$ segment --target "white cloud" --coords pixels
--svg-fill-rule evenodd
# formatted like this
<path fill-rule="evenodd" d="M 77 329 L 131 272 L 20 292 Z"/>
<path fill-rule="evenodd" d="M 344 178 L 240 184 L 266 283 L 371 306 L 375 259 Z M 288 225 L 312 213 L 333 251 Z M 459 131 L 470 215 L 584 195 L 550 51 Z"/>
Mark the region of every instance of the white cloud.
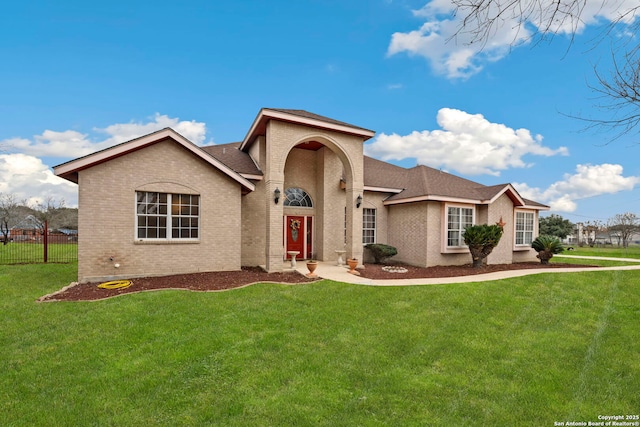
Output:
<path fill-rule="evenodd" d="M 35 135 L 32 140 L 21 138 L 6 139 L 0 142 L 0 146 L 4 146 L 8 151 L 17 152 L 40 157 L 54 157 L 71 158 L 83 156 L 167 127 L 172 128 L 194 143 L 200 145 L 205 142 L 206 128 L 205 123 L 193 121 L 181 121 L 177 118 L 173 118 L 156 113 L 149 122 L 144 123 L 138 122 L 111 125 L 105 128 L 93 128 L 96 132 L 108 135 L 106 139 L 91 140 L 86 134 L 71 130 L 61 132 L 46 130 L 40 135 Z"/>
<path fill-rule="evenodd" d="M 205 123 L 193 121 L 181 121 L 177 118 L 170 118 L 166 115 L 161 115 L 156 113 L 151 122 L 145 123 L 139 123 L 114 124 L 102 129 L 96 128 L 93 130 L 110 135 L 110 138 L 100 144 L 108 146 L 127 141 L 146 134 L 165 128 L 170 127 L 195 144 L 200 145 L 205 141 L 206 127 Z"/>
<path fill-rule="evenodd" d="M 528 167 L 532 165 L 524 161 L 524 156 L 529 155 L 551 156 L 568 154 L 568 150 L 564 147 L 553 149 L 543 146 L 541 134 L 533 136 L 528 129 L 512 129 L 503 124 L 491 123 L 480 114 L 473 115 L 456 109 L 442 108 L 437 114 L 437 121 L 442 130 L 424 131 L 414 131 L 406 136 L 379 134 L 372 143 L 365 145 L 365 151 L 367 155 L 385 160 L 401 160 L 415 157 L 419 163 L 438 168 L 442 167 L 465 174 L 482 174 L 499 175 L 501 170 Z"/>
<path fill-rule="evenodd" d="M 465 79 L 481 71 L 486 63 L 501 60 L 508 52 L 511 47 L 528 43 L 532 36 L 530 28 L 562 34 L 580 33 L 586 26 L 595 24 L 602 20 L 611 22 L 620 19 L 620 12 L 637 6 L 637 0 L 570 2 L 566 3 L 580 6 L 580 20 L 556 19 L 546 28 L 546 20 L 555 8 L 556 0 L 542 0 L 534 2 L 517 2 L 518 7 L 513 13 L 508 11 L 497 20 L 485 42 L 475 42 L 472 31 L 458 31 L 462 26 L 462 20 L 468 13 L 464 8 L 454 14 L 454 4 L 449 0 L 432 0 L 420 9 L 414 11 L 414 16 L 426 19 L 419 29 L 407 32 L 397 32 L 392 35 L 387 55 L 394 55 L 402 52 L 423 57 L 429 61 L 434 72 L 452 79 Z M 636 18 L 630 14 L 623 21 L 630 24 Z M 474 28 L 475 23 L 472 18 L 465 28 Z M 519 10 L 525 10 L 525 20 L 521 19 Z M 574 15 L 577 11 L 561 10 L 560 18 L 563 11 Z M 566 7 L 565 2 L 559 7 Z M 491 4 L 497 5 L 500 1 Z"/>
<path fill-rule="evenodd" d="M 14 194 L 19 201 L 26 200 L 32 203 L 40 202 L 49 196 L 58 201 L 65 200 L 67 206 L 72 207 L 77 206 L 77 185 L 56 176 L 42 160 L 33 156 L 21 154 L 0 154 L 0 193 Z"/>
<path fill-rule="evenodd" d="M 34 156 L 63 157 L 78 157 L 88 154 L 97 150 L 95 146 L 91 141 L 87 139 L 87 135 L 71 130 L 60 132 L 46 130 L 40 135 L 34 136 L 32 140 L 21 138 L 8 139 L 0 142 L 4 146 L 10 151 L 15 151 Z"/>
<path fill-rule="evenodd" d="M 41 135 L 35 135 L 32 139 L 16 138 L 1 140 L 0 145 L 6 154 L 0 155 L 0 192 L 15 194 L 18 200 L 42 201 L 47 197 L 52 197 L 57 200 L 65 199 L 66 205 L 72 207 L 77 205 L 77 185 L 55 176 L 39 157 L 70 159 L 83 156 L 144 135 L 167 127 L 171 127 L 186 138 L 200 146 L 205 142 L 206 130 L 205 123 L 193 121 L 184 121 L 156 113 L 148 122 L 134 122 L 112 125 L 105 128 L 94 128 L 93 131 L 108 137 L 105 138 L 91 138 L 86 134 L 73 130 L 59 131 L 45 130 Z"/>
<path fill-rule="evenodd" d="M 631 190 L 640 184 L 640 177 L 635 176 L 623 177 L 623 166 L 616 164 L 606 164 L 594 165 L 586 164 L 577 166 L 575 174 L 565 174 L 562 180 L 554 183 L 544 190 L 536 187 L 531 187 L 523 183 L 515 183 L 514 186 L 523 197 L 549 204 L 553 211 L 573 212 L 577 207 L 576 201 L 585 198 Z"/>

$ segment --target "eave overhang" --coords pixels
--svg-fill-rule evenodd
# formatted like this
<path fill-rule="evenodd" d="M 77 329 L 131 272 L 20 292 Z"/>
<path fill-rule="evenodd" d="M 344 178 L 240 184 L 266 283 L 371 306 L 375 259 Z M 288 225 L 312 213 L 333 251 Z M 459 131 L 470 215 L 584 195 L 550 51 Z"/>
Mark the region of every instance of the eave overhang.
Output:
<path fill-rule="evenodd" d="M 78 172 L 157 143 L 170 139 L 178 144 L 243 186 L 243 191 L 255 191 L 255 185 L 246 178 L 233 170 L 169 127 L 156 132 L 140 137 L 74 160 L 64 163 L 53 168 L 55 175 L 59 176 L 72 182 L 78 183 Z"/>
<path fill-rule="evenodd" d="M 428 201 L 432 201 L 454 203 L 480 205 L 487 205 L 493 203 L 501 196 L 506 193 L 513 203 L 515 207 L 520 209 L 541 210 L 549 210 L 550 208 L 544 205 L 532 205 L 527 203 L 519 194 L 511 184 L 506 184 L 502 189 L 498 191 L 489 199 L 472 198 L 438 195 L 433 194 L 404 198 L 397 197 L 390 200 L 384 200 L 382 205 L 392 205 Z"/>

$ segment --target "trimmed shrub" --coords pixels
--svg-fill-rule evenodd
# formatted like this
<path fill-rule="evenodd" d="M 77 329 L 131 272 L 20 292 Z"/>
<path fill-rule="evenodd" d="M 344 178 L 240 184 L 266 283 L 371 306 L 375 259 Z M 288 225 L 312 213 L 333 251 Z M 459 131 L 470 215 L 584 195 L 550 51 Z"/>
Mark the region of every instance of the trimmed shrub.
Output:
<path fill-rule="evenodd" d="M 392 246 L 384 244 L 368 244 L 364 247 L 370 250 L 374 258 L 376 264 L 381 264 L 389 258 L 394 257 L 397 253 L 397 249 Z"/>
<path fill-rule="evenodd" d="M 553 257 L 553 255 L 561 252 L 565 249 L 562 244 L 558 238 L 554 236 L 543 235 L 537 237 L 531 244 L 532 248 L 538 252 L 537 258 L 539 258 L 542 264 L 548 264 L 549 260 Z"/>
<path fill-rule="evenodd" d="M 485 259 L 499 243 L 503 233 L 503 228 L 498 225 L 488 225 L 477 225 L 466 227 L 463 238 L 465 243 L 469 248 L 472 258 L 473 268 L 481 268 Z"/>

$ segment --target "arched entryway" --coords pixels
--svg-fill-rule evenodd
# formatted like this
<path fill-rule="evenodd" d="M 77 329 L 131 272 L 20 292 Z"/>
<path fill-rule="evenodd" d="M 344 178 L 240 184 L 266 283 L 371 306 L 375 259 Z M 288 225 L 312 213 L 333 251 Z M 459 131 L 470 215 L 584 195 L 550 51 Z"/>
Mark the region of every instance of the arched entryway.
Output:
<path fill-rule="evenodd" d="M 275 178 L 279 175 L 281 179 L 269 181 L 273 188 L 283 188 L 283 202 L 280 206 L 272 205 L 272 214 L 279 210 L 281 214 L 279 222 L 281 240 L 280 260 L 287 258 L 287 252 L 291 250 L 300 252 L 299 259 L 310 258 L 329 261 L 336 258 L 336 250 L 346 251 L 349 256 L 362 257 L 361 228 L 362 217 L 355 205 L 357 197 L 362 194 L 362 142 L 357 140 L 345 142 L 319 135 L 308 136 L 290 143 L 287 149 L 280 158 L 281 173 L 270 175 Z M 354 151 L 358 156 L 355 161 L 351 159 L 355 155 L 349 151 Z"/>

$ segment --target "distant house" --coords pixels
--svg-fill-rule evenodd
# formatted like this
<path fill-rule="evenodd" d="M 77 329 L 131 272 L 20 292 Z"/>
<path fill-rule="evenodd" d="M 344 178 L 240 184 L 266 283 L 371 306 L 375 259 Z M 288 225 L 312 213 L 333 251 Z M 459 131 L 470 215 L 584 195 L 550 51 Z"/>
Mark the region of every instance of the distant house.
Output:
<path fill-rule="evenodd" d="M 28 215 L 10 229 L 8 239 L 15 242 L 26 241 L 36 241 L 41 240 L 42 234 L 42 223 L 32 215 Z"/>
<path fill-rule="evenodd" d="M 269 272 L 282 271 L 288 251 L 299 252 L 298 258 L 336 260 L 336 250 L 346 250 L 347 257 L 365 258 L 365 243 L 387 243 L 399 249 L 395 260 L 419 266 L 466 264 L 471 260 L 462 238 L 466 225 L 503 223 L 504 237 L 488 259 L 488 263 L 507 263 L 536 260 L 529 243 L 538 235 L 538 212 L 549 207 L 522 197 L 511 184 L 487 186 L 422 165 L 407 169 L 362 155 L 364 142 L 374 136 L 373 131 L 301 110 L 262 109 L 251 125 L 243 141 L 200 148 L 168 128 L 54 167 L 55 174 L 79 184 L 79 281 L 100 281 L 115 274 L 114 263 L 118 262 L 117 276 L 127 277 L 228 270 L 238 270 L 242 266 L 262 266 Z"/>

